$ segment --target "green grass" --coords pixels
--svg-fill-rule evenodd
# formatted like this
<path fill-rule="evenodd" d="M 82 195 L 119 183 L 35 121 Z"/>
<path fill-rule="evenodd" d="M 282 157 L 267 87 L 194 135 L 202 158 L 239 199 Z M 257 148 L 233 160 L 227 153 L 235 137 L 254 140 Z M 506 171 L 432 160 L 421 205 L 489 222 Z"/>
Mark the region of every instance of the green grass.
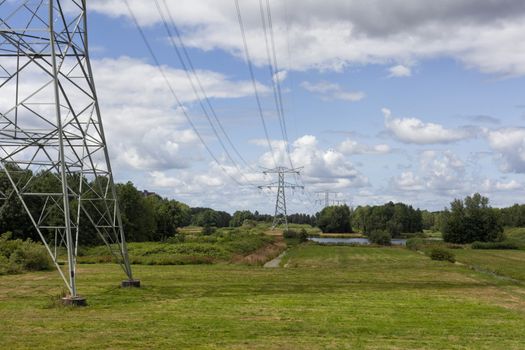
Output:
<path fill-rule="evenodd" d="M 511 242 L 516 244 L 524 249 L 525 249 L 525 228 L 521 227 L 517 227 L 513 228 L 505 228 L 504 232 L 507 240 Z"/>
<path fill-rule="evenodd" d="M 286 268 L 270 269 L 227 264 L 171 266 L 134 266 L 135 275 L 142 280 L 143 288 L 126 290 L 116 287 L 123 276 L 117 265 L 109 264 L 81 265 L 78 272 L 79 292 L 88 298 L 89 307 L 83 308 L 50 307 L 51 296 L 60 293 L 60 282 L 55 272 L 40 272 L 0 277 L 0 343 L 4 349 L 48 348 L 53 349 L 128 349 L 132 348 L 171 349 L 522 349 L 525 342 L 525 290 L 523 285 L 446 262 L 436 262 L 421 254 L 401 248 L 383 248 L 328 246 L 302 244 L 289 251 L 285 259 Z"/>
<path fill-rule="evenodd" d="M 247 255 L 273 242 L 275 238 L 259 233 L 255 229 L 223 228 L 208 236 L 197 234 L 187 234 L 184 242 L 171 243 L 161 242 L 136 242 L 127 244 L 130 260 L 133 264 L 162 265 L 207 264 L 228 261 L 239 255 Z M 106 246 L 98 246 L 82 250 L 82 255 L 77 260 L 82 263 L 91 263 L 110 262 L 114 259 L 109 253 Z"/>
<path fill-rule="evenodd" d="M 475 268 L 495 273 L 495 274 L 512 278 L 520 281 L 525 282 L 525 251 L 521 250 L 485 250 L 462 249 L 451 250 L 456 254 L 456 261 L 467 264 Z"/>

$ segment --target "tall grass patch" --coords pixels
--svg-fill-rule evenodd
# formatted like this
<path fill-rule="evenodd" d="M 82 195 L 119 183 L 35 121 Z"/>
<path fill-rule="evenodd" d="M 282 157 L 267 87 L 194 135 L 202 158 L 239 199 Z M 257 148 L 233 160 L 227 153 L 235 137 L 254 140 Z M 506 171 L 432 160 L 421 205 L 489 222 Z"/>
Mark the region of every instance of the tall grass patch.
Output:
<path fill-rule="evenodd" d="M 24 241 L 20 239 L 12 240 L 11 237 L 11 233 L 7 232 L 0 236 L 0 275 L 11 274 L 15 274 L 30 271 L 48 270 L 52 268 L 52 262 L 47 252 L 42 244 L 34 242 L 28 239 Z"/>

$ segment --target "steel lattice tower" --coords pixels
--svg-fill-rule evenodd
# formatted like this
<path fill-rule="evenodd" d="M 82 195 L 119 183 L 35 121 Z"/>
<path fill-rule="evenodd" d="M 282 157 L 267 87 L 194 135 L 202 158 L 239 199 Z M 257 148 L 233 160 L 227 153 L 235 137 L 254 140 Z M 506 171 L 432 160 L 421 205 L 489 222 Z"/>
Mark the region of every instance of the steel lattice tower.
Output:
<path fill-rule="evenodd" d="M 7 185 L 1 188 L 1 196 L 7 200 L 18 198 L 50 255 L 73 298 L 77 297 L 75 273 L 79 239 L 87 229 L 96 232 L 120 263 L 130 281 L 132 277 L 104 132 L 88 51 L 88 38 L 85 0 L 30 0 L 10 2 L 0 0 L 0 156 L 2 179 Z M 67 272 L 63 271 L 57 260 L 57 246 L 65 245 L 67 252 Z M 41 182 L 46 178 L 47 184 Z"/>
<path fill-rule="evenodd" d="M 320 199 L 318 199 L 314 202 L 317 204 L 324 204 L 324 207 L 327 207 L 331 205 L 343 205 L 347 202 L 343 199 L 330 199 L 330 195 L 332 194 L 336 196 L 340 193 L 339 192 L 321 191 L 317 191 L 319 192 L 314 192 L 319 195 L 324 195 L 324 200 Z"/>
<path fill-rule="evenodd" d="M 285 230 L 288 230 L 287 213 L 286 200 L 286 196 L 285 189 L 289 188 L 293 189 L 298 188 L 304 189 L 304 187 L 296 184 L 290 183 L 285 181 L 285 174 L 300 174 L 300 168 L 296 169 L 292 169 L 284 167 L 276 167 L 276 168 L 263 171 L 263 174 L 278 174 L 278 180 L 277 182 L 262 186 L 258 186 L 260 189 L 265 188 L 272 189 L 277 187 L 277 194 L 275 208 L 275 212 L 272 225 L 272 230 L 280 224 L 284 224 Z"/>

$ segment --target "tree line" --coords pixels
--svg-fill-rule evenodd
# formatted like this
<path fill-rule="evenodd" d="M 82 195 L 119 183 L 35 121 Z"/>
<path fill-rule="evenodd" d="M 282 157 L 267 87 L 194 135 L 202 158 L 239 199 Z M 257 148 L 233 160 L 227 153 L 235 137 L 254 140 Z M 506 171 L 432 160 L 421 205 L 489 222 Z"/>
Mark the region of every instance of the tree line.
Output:
<path fill-rule="evenodd" d="M 189 226 L 214 227 L 240 227 L 248 220 L 253 221 L 272 222 L 274 216 L 246 210 L 237 211 L 232 215 L 226 212 L 202 207 L 191 207 L 177 200 L 164 198 L 154 193 L 138 190 L 131 182 L 115 184 L 126 239 L 131 242 L 150 241 L 161 241 L 176 234 L 178 228 Z M 12 191 L 11 184 L 5 174 L 0 173 L 0 193 L 9 194 L 0 204 L 0 234 L 4 232 L 11 232 L 12 239 L 31 239 L 35 241 L 40 241 L 38 234 L 18 197 Z M 12 171 L 15 183 L 28 183 L 25 191 L 53 193 L 61 193 L 61 182 L 52 174 L 43 172 L 35 175 L 30 171 L 17 168 Z M 83 245 L 92 245 L 101 243 L 95 230 L 89 223 L 86 216 L 81 213 L 81 234 L 78 241 Z M 293 214 L 288 216 L 288 222 L 292 223 L 316 225 L 316 215 L 300 214 Z M 41 197 L 29 196 L 24 199 L 31 213 L 37 213 L 45 204 Z M 47 214 L 48 222 L 59 224 L 63 221 L 60 209 L 56 208 Z M 84 205 L 92 217 L 97 217 L 97 210 L 101 210 L 88 202 Z M 70 201 L 72 220 L 76 221 L 78 203 Z M 80 179 L 70 179 L 69 184 L 78 184 Z M 85 181 L 84 186 L 96 186 L 93 182 Z M 101 177 L 98 181 L 104 182 L 108 180 Z M 55 233 L 49 232 L 43 232 L 51 236 Z"/>
<path fill-rule="evenodd" d="M 389 202 L 383 205 L 369 206 L 358 206 L 354 210 L 345 205 L 327 207 L 314 215 L 298 213 L 287 216 L 289 223 L 317 226 L 324 232 L 344 233 L 358 231 L 368 235 L 377 231 L 387 232 L 391 237 L 398 237 L 404 234 L 421 232 L 425 230 L 442 231 L 445 240 L 458 243 L 496 240 L 501 239 L 504 226 L 514 227 L 525 226 L 525 205 L 516 204 L 510 207 L 499 209 L 490 207 L 488 198 L 476 194 L 463 200 L 457 199 L 451 202 L 450 209 L 434 212 L 414 208 L 409 204 Z M 237 211 L 232 215 L 224 211 L 218 211 L 211 208 L 191 207 L 177 200 L 164 198 L 156 194 L 138 190 L 131 182 L 116 184 L 116 190 L 127 241 L 161 241 L 176 234 L 178 228 L 191 225 L 205 227 L 240 227 L 248 221 L 271 223 L 273 219 L 272 215 L 246 210 Z M 37 233 L 17 196 L 11 195 L 0 204 L 0 233 L 10 231 L 13 238 L 39 240 Z M 60 192 L 60 183 L 54 175 L 46 173 L 36 175 L 27 185 L 34 192 Z M 82 234 L 79 242 L 85 245 L 100 244 L 98 236 L 87 220 L 83 218 Z M 32 176 L 31 171 L 16 169 L 14 180 L 22 183 Z M 44 206 L 41 197 L 27 197 L 26 203 L 31 210 Z M 0 174 L 0 193 L 8 193 L 12 192 L 10 183 L 4 174 Z M 58 211 L 48 213 L 50 222 L 59 222 L 63 219 Z M 72 201 L 71 205 L 73 214 L 78 204 Z M 88 208 L 96 216 L 97 207 Z M 92 182 L 85 185 L 96 186 Z M 108 181 L 103 178 L 97 181 Z"/>

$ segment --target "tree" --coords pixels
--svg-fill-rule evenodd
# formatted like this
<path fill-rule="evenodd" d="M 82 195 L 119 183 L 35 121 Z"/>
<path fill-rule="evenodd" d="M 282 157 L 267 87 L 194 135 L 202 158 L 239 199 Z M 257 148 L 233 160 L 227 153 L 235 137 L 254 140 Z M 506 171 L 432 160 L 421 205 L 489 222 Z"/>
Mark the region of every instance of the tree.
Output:
<path fill-rule="evenodd" d="M 422 213 L 422 225 L 423 229 L 429 230 L 430 229 L 434 226 L 435 222 L 435 217 L 434 213 L 432 213 L 426 210 L 423 210 Z"/>
<path fill-rule="evenodd" d="M 230 226 L 233 227 L 238 227 L 242 226 L 245 220 L 254 220 L 255 218 L 254 214 L 247 210 L 243 210 L 245 211 L 238 211 L 234 212 L 232 219 L 230 221 Z"/>
<path fill-rule="evenodd" d="M 218 227 L 218 224 L 220 220 L 220 216 L 219 215 L 216 211 L 212 209 L 207 208 L 201 211 L 200 211 L 195 215 L 194 215 L 192 219 L 192 225 L 207 227 L 207 226 L 212 227 Z"/>
<path fill-rule="evenodd" d="M 318 220 L 318 227 L 324 232 L 343 233 L 347 233 L 352 232 L 351 221 L 350 209 L 346 204 L 341 206 L 333 206 L 325 207 L 320 213 Z"/>
<path fill-rule="evenodd" d="M 186 205 L 175 200 L 169 200 L 156 195 L 145 197 L 145 201 L 153 207 L 157 230 L 155 235 L 154 240 L 162 240 L 177 233 L 177 227 L 186 226 L 190 224 L 191 217 L 190 208 Z"/>
<path fill-rule="evenodd" d="M 156 224 L 154 214 L 154 207 L 151 202 L 146 201 L 141 192 L 140 193 L 130 181 L 125 184 L 117 184 L 116 188 L 118 197 L 125 234 L 128 241 L 144 241 L 153 240 L 156 232 Z"/>
<path fill-rule="evenodd" d="M 443 214 L 442 231 L 444 241 L 449 242 L 462 244 L 477 241 L 481 241 L 485 242 L 503 240 L 503 229 L 499 221 L 498 212 L 488 205 L 489 199 L 477 193 L 472 196 L 468 196 L 463 200 L 457 199 L 451 202 L 450 212 L 447 208 Z"/>

